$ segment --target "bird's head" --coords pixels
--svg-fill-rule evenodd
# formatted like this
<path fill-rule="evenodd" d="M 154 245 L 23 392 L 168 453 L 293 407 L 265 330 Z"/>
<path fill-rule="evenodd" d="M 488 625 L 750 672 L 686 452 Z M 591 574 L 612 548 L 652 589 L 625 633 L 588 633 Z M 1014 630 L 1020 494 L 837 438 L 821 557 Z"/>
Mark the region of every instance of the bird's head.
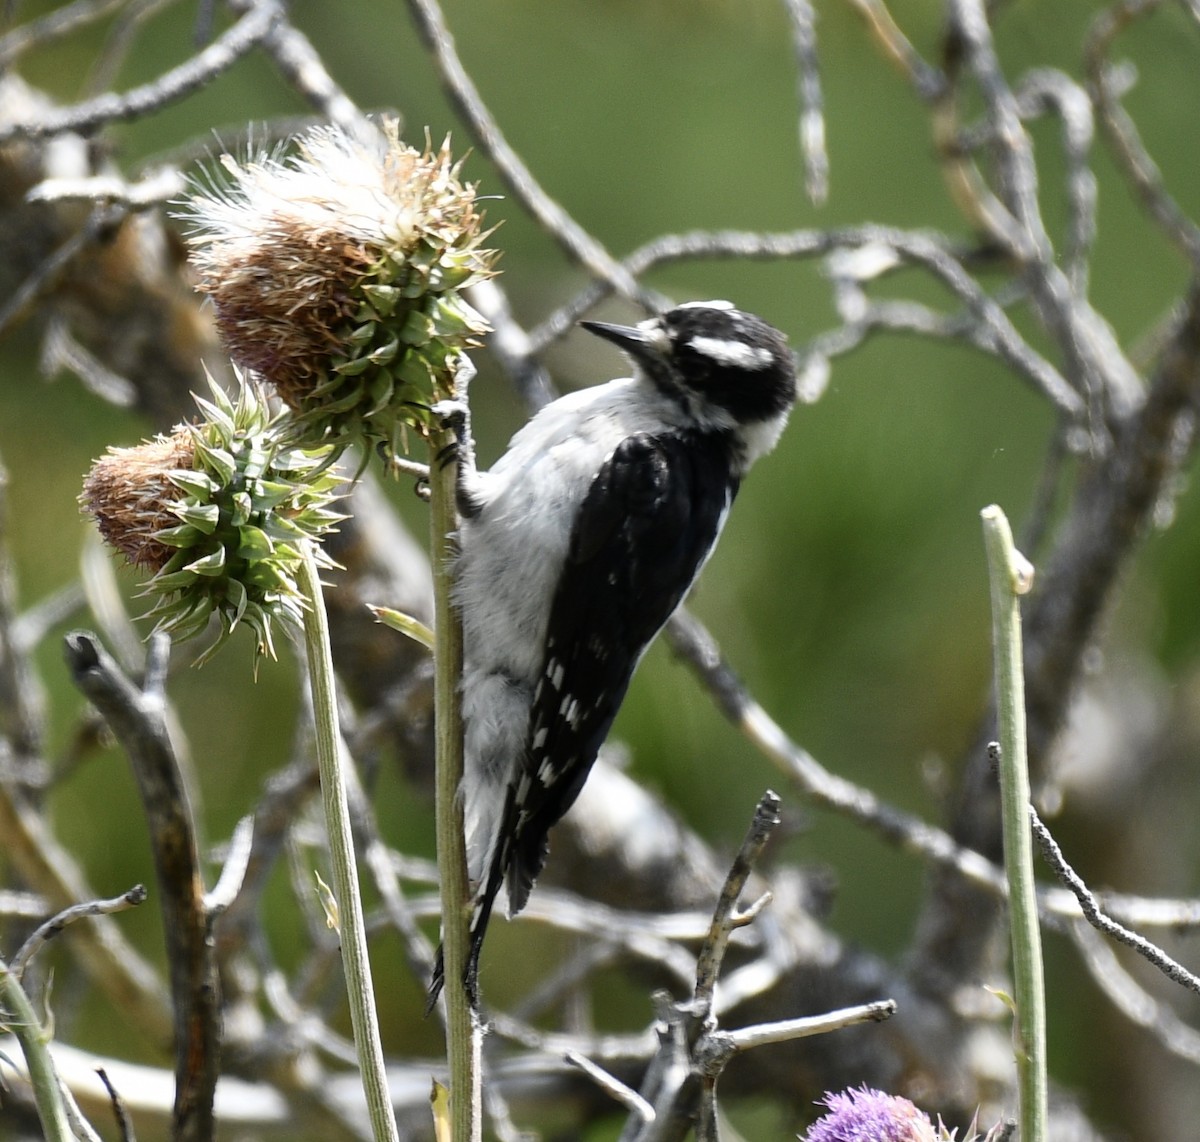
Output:
<path fill-rule="evenodd" d="M 634 373 L 680 404 L 700 427 L 738 431 L 776 423 L 781 427 L 797 396 L 794 358 L 782 333 L 757 316 L 740 310 L 727 301 L 689 302 L 630 327 L 594 321 L 580 322 L 585 329 L 619 346 L 636 368 Z"/>

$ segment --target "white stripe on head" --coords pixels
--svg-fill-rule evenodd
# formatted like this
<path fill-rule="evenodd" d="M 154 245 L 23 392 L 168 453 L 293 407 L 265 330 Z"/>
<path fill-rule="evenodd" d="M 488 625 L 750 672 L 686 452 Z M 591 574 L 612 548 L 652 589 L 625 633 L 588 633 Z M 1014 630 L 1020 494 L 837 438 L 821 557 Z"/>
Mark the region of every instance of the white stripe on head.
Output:
<path fill-rule="evenodd" d="M 692 308 L 700 308 L 724 310 L 733 310 L 737 307 L 731 302 L 723 299 L 716 299 L 708 301 L 694 301 L 682 303 L 675 308 L 681 309 Z"/>
<path fill-rule="evenodd" d="M 730 340 L 716 337 L 696 336 L 684 343 L 697 353 L 709 358 L 719 365 L 746 370 L 760 370 L 769 367 L 774 361 L 774 356 L 768 348 L 750 345 L 740 340 Z"/>

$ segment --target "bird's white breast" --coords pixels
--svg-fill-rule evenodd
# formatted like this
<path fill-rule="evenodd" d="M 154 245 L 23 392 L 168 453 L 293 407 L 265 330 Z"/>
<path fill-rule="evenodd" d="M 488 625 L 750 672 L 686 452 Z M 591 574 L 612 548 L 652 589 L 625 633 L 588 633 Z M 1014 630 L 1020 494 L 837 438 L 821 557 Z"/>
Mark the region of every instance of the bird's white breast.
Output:
<path fill-rule="evenodd" d="M 623 378 L 569 395 L 545 407 L 514 436 L 506 453 L 472 488 L 482 506 L 479 516 L 462 522 L 455 594 L 463 615 L 465 656 L 468 670 L 502 671 L 514 681 L 533 683 L 539 671 L 549 609 L 570 538 L 571 524 L 598 471 L 623 439 L 635 432 L 656 432 L 678 421 L 677 409 L 646 385 Z"/>

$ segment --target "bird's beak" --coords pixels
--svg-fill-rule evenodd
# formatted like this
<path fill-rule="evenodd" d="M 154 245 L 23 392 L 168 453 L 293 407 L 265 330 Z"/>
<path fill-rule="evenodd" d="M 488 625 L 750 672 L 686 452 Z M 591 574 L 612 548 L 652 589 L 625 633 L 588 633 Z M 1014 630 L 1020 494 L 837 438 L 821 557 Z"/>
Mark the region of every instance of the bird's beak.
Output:
<path fill-rule="evenodd" d="M 595 321 L 581 321 L 580 326 L 590 332 L 613 343 L 632 357 L 639 360 L 660 360 L 669 347 L 666 336 L 660 328 L 645 328 L 641 326 L 627 326 Z"/>

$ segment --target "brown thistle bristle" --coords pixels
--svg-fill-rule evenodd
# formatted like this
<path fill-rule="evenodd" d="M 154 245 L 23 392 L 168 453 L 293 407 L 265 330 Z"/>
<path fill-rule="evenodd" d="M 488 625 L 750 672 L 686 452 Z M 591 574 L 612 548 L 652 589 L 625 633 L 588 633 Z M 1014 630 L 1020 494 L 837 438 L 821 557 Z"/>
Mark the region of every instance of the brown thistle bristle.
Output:
<path fill-rule="evenodd" d="M 104 540 L 122 553 L 131 564 L 152 571 L 159 571 L 174 554 L 174 549 L 155 538 L 157 532 L 178 522 L 170 507 L 185 495 L 168 477 L 169 472 L 193 467 L 194 448 L 191 433 L 185 428 L 180 428 L 170 435 L 161 435 L 132 447 L 113 447 L 95 462 L 85 479 L 79 503 L 95 520 Z"/>

